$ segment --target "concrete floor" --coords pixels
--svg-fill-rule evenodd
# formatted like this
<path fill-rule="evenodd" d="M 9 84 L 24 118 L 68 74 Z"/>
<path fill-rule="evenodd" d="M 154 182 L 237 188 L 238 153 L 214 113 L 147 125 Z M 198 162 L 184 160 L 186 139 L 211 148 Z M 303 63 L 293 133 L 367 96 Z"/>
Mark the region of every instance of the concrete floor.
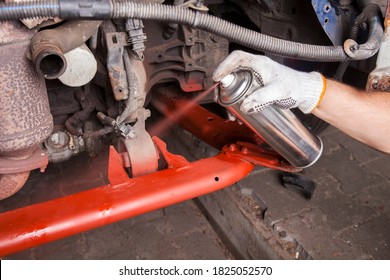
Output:
<path fill-rule="evenodd" d="M 247 178 L 228 188 L 200 198 L 117 223 L 12 255 L 6 259 L 233 259 L 390 259 L 390 157 L 364 146 L 330 126 L 321 136 L 325 146 L 324 153 L 318 163 L 304 171 L 305 175 L 316 182 L 317 187 L 311 200 L 307 200 L 300 194 L 283 187 L 280 182 L 280 172 L 260 167 L 255 169 Z M 89 188 L 104 184 L 106 153 L 97 158 L 91 160 L 83 155 L 61 164 L 51 164 L 44 175 L 34 171 L 27 185 L 16 195 L 0 203 L 0 212 L 79 191 L 80 187 Z M 168 143 L 170 150 L 181 153 L 191 160 L 213 154 L 214 150 L 180 130 L 175 129 Z"/>

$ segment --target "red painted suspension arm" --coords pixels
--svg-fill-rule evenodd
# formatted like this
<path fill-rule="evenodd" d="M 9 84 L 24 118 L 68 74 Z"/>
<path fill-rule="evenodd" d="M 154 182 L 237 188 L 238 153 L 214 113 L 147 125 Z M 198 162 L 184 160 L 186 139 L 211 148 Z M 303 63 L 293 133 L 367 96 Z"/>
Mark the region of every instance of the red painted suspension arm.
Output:
<path fill-rule="evenodd" d="M 154 141 L 169 165 L 168 169 L 151 174 L 136 178 L 128 178 L 123 166 L 121 158 L 113 147 L 110 151 L 108 172 L 110 184 L 86 191 L 18 209 L 0 214 L 0 257 L 66 237 L 155 210 L 216 191 L 231 185 L 240 180 L 252 171 L 254 166 L 247 161 L 221 153 L 213 157 L 190 163 L 182 157 L 168 153 L 163 142 L 155 137 Z"/>

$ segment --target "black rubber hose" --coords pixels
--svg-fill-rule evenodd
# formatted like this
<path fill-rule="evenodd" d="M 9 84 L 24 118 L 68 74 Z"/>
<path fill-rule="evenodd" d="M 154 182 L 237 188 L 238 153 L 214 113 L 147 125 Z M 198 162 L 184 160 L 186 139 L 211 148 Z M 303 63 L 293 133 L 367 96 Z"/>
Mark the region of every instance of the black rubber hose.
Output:
<path fill-rule="evenodd" d="M 57 6 L 53 0 L 49 0 L 24 3 L 8 3 L 0 5 L 0 20 L 6 20 L 53 15 L 53 13 L 59 13 L 54 15 L 63 18 L 76 17 L 98 19 L 110 17 L 113 18 L 129 18 L 157 20 L 167 22 L 174 22 L 207 31 L 218 35 L 231 41 L 253 49 L 269 53 L 286 57 L 311 61 L 343 61 L 352 59 L 344 53 L 343 47 L 337 46 L 323 46 L 303 44 L 275 38 L 242 27 L 205 13 L 184 8 L 167 5 L 146 3 L 136 3 L 128 1 L 118 0 L 112 0 L 104 6 L 99 9 L 93 7 L 93 3 L 102 3 L 97 1 L 79 0 L 89 2 L 88 11 L 81 11 L 79 10 L 87 5 L 78 5 L 76 0 L 70 6 L 69 1 L 63 0 L 57 0 Z M 371 51 L 367 52 L 361 51 L 353 59 L 356 60 L 365 59 L 375 54 Z"/>

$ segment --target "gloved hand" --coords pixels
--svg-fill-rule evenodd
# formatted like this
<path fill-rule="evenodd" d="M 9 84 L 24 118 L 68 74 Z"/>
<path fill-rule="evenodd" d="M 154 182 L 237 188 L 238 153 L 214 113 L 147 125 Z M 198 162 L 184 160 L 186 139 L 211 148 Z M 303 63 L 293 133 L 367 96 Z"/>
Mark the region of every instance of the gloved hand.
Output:
<path fill-rule="evenodd" d="M 233 51 L 220 65 L 213 74 L 214 81 L 219 82 L 230 73 L 239 70 L 248 70 L 252 72 L 256 82 L 260 85 L 259 89 L 250 94 L 243 102 L 240 109 L 245 113 L 249 114 L 258 112 L 271 105 L 284 109 L 289 109 L 297 107 L 306 114 L 311 112 L 321 101 L 326 89 L 326 80 L 320 73 L 316 72 L 307 73 L 294 70 L 278 63 L 264 56 L 259 55 L 255 55 L 241 51 Z"/>

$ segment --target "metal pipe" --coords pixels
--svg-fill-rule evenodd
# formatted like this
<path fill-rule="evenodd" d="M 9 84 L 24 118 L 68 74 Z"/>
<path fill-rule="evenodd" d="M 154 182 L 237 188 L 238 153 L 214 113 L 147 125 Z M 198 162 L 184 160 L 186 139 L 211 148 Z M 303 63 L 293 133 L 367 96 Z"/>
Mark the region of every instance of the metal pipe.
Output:
<path fill-rule="evenodd" d="M 132 179 L 129 179 L 122 165 L 121 156 L 111 147 L 108 172 L 110 184 L 87 191 L 18 209 L 0 214 L 0 257 L 23 250 L 59 239 L 142 214 L 225 188 L 240 180 L 251 172 L 254 167 L 251 163 L 222 154 L 209 158 L 190 163 L 182 157 L 169 154 L 162 145 L 163 141 L 154 139 L 156 144 L 169 161 L 171 168 L 162 171 Z"/>
<path fill-rule="evenodd" d="M 31 41 L 31 50 L 33 62 L 37 71 L 47 79 L 54 79 L 59 77 L 66 71 L 67 63 L 64 54 L 78 47 L 87 41 L 91 36 L 95 34 L 102 21 L 82 20 L 76 20 L 67 22 L 57 28 L 44 30 L 35 34 Z"/>

